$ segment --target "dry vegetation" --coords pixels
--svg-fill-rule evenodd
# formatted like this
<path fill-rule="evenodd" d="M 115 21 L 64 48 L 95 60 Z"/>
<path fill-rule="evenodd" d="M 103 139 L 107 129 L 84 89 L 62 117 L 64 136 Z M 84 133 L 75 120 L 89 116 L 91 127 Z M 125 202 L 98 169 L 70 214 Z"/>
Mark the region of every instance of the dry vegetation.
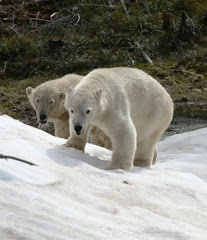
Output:
<path fill-rule="evenodd" d="M 35 122 L 31 117 L 31 109 L 24 92 L 26 87 L 30 85 L 34 86 L 48 79 L 74 72 L 84 74 L 97 67 L 125 66 L 142 68 L 160 81 L 168 90 L 176 103 L 202 102 L 196 106 L 205 114 L 207 98 L 207 0 L 148 0 L 127 0 L 123 1 L 115 0 L 100 0 L 96 1 L 90 0 L 67 0 L 63 1 L 47 0 L 0 0 L 0 7 L 0 102 L 0 111 L 21 119 L 27 122 Z M 188 112 L 194 108 L 190 105 Z"/>

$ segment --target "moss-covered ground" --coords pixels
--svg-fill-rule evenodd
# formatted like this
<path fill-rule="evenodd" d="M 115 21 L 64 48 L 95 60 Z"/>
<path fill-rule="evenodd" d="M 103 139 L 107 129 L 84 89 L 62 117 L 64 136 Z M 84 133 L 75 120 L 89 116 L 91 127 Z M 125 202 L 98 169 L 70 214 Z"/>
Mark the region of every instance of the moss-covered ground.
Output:
<path fill-rule="evenodd" d="M 206 0 L 173 0 L 125 1 L 127 13 L 119 1 L 91 0 L 82 0 L 78 1 L 68 0 L 63 1 L 47 0 L 28 0 L 24 1 L 16 0 L 1 1 L 0 22 L 0 112 L 4 113 L 30 124 L 35 124 L 34 113 L 27 99 L 25 92 L 26 87 L 35 86 L 47 80 L 56 78 L 68 73 L 86 74 L 93 69 L 99 67 L 108 67 L 123 66 L 136 67 L 142 69 L 157 79 L 169 92 L 175 103 L 175 114 L 196 115 L 206 118 L 207 112 L 207 6 Z M 152 63 L 147 60 L 146 55 L 151 59 Z"/>

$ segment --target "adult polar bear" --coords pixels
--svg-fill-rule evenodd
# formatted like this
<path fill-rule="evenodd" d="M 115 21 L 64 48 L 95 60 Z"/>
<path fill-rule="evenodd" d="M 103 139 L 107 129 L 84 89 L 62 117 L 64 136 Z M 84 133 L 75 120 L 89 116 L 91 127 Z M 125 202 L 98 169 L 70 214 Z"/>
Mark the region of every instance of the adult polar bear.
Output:
<path fill-rule="evenodd" d="M 163 87 L 153 78 L 141 70 L 124 67 L 120 68 L 97 69 L 91 72 L 81 80 L 79 84 L 72 91 L 70 88 L 65 101 L 65 106 L 70 115 L 70 127 L 71 135 L 66 144 L 67 147 L 72 147 L 84 150 L 86 142 L 87 136 L 91 126 L 95 126 L 103 130 L 111 139 L 113 152 L 111 165 L 109 169 L 123 169 L 126 171 L 131 171 L 133 164 L 141 166 L 149 166 L 156 163 L 157 154 L 156 149 L 156 145 L 160 137 L 169 125 L 172 119 L 173 113 L 173 105 L 171 97 Z"/>

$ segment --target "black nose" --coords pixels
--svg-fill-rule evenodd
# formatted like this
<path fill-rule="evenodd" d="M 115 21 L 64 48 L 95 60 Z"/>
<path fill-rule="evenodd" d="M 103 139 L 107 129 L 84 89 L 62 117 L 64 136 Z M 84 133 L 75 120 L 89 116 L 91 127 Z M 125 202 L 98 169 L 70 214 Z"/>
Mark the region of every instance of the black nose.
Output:
<path fill-rule="evenodd" d="M 47 122 L 46 121 L 46 115 L 45 114 L 41 114 L 40 117 L 40 121 L 43 123 Z"/>
<path fill-rule="evenodd" d="M 75 125 L 74 130 L 75 128 L 76 133 L 79 135 L 82 129 L 82 126 L 80 125 Z"/>

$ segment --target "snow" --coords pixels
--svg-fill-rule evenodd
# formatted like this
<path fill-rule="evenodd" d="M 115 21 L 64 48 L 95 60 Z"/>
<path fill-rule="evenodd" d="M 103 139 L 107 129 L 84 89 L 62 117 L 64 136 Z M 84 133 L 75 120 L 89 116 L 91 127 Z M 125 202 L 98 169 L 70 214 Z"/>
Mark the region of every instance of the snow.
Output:
<path fill-rule="evenodd" d="M 207 239 L 207 149 L 207 128 L 169 137 L 160 142 L 158 148 L 158 164 L 150 169 L 136 167 L 129 173 L 119 170 L 111 171 L 105 170 L 110 164 L 111 152 L 103 148 L 89 144 L 87 145 L 85 154 L 77 150 L 63 147 L 66 140 L 54 137 L 38 129 L 26 125 L 3 114 L 0 118 L 0 153 L 17 157 L 38 164 L 38 166 L 31 166 L 17 161 L 0 159 L 0 240 L 41 240 L 45 239 L 56 240 L 140 240 L 144 239 L 161 240 L 171 239 L 178 240 L 202 240 Z"/>

